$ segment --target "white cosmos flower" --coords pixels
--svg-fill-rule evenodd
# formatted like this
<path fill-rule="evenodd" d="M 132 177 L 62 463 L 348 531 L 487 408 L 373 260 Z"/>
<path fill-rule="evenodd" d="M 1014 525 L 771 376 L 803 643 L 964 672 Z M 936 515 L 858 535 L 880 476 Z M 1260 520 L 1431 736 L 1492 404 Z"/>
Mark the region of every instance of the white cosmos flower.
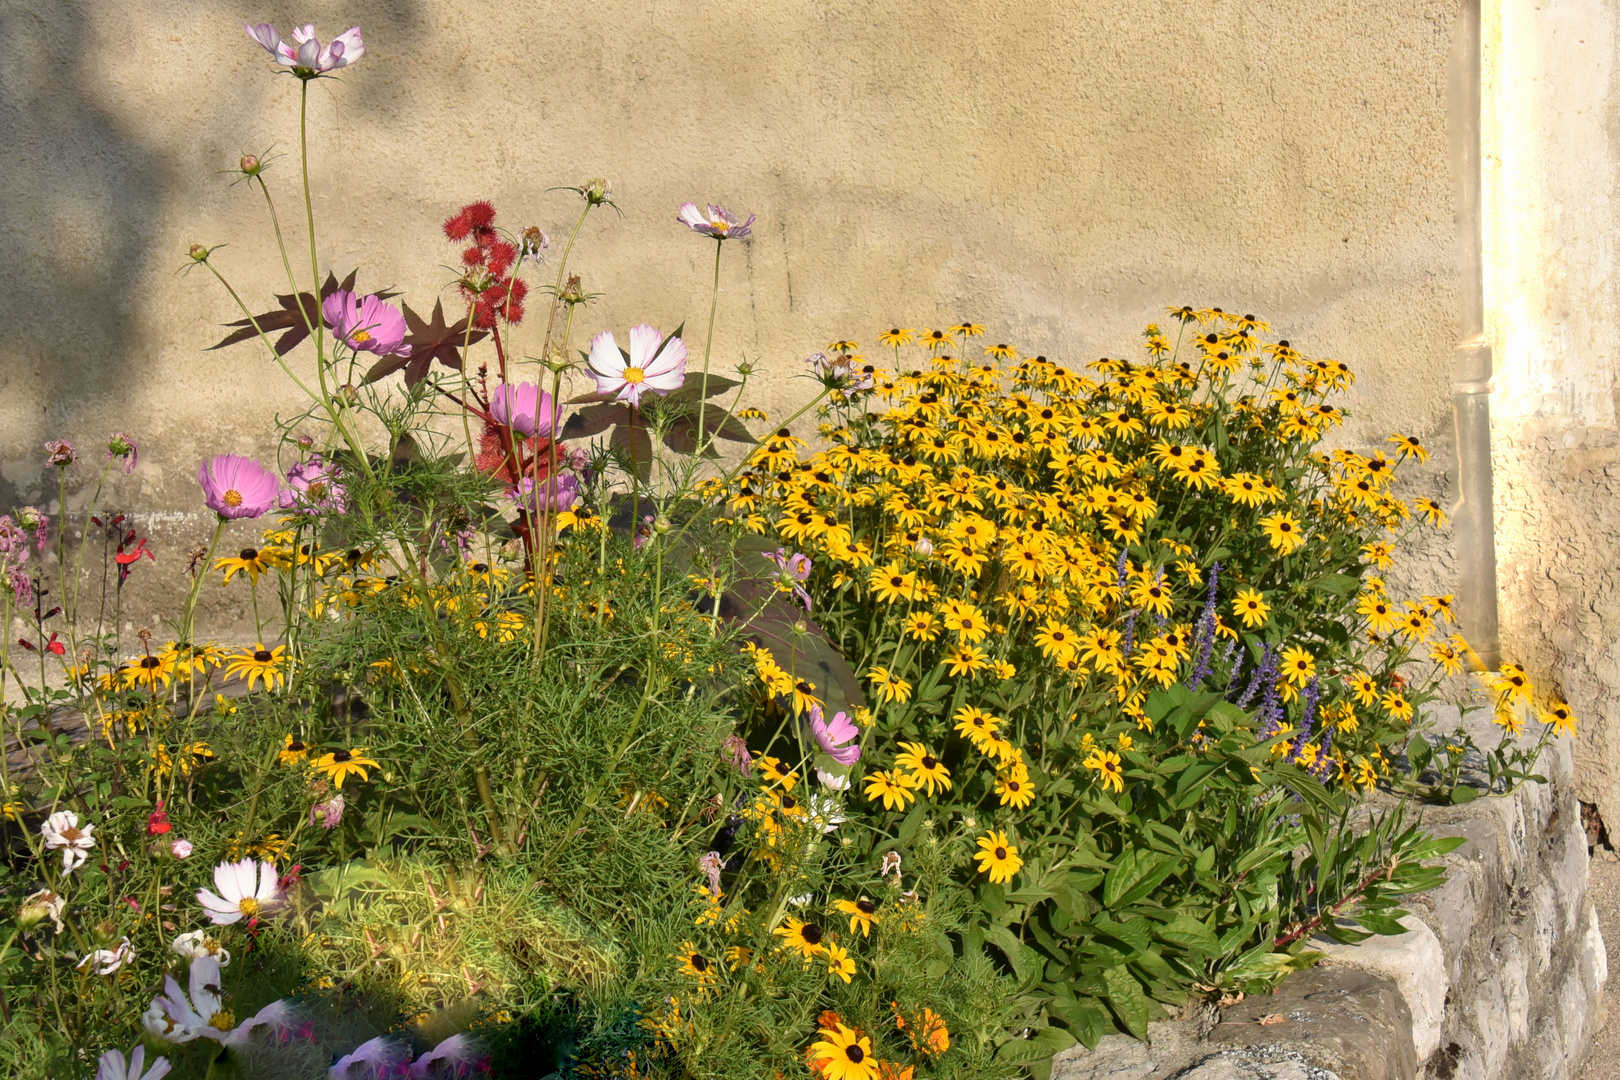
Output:
<path fill-rule="evenodd" d="M 190 961 L 205 956 L 213 956 L 218 960 L 221 967 L 228 966 L 230 962 L 230 954 L 217 939 L 210 936 L 207 931 L 200 930 L 178 935 L 171 944 L 171 950 Z"/>
<path fill-rule="evenodd" d="M 99 949 L 90 953 L 75 967 L 79 970 L 87 970 L 92 974 L 100 976 L 112 975 L 134 959 L 134 948 L 126 935 L 115 949 Z"/>
<path fill-rule="evenodd" d="M 272 863 L 260 863 L 250 858 L 238 862 L 217 864 L 214 879 L 218 894 L 205 889 L 197 891 L 197 900 L 206 910 L 212 922 L 217 925 L 233 924 L 247 918 L 268 915 L 282 903 L 283 895 L 278 885 L 278 874 Z"/>
<path fill-rule="evenodd" d="M 189 976 L 189 997 L 172 976 L 165 976 L 165 994 L 154 999 L 142 1018 L 143 1025 L 150 1034 L 173 1043 L 185 1043 L 201 1038 L 222 1042 L 234 1025 L 234 1017 L 224 1006 L 221 987 L 220 965 L 214 957 L 204 956 L 192 961 Z"/>
<path fill-rule="evenodd" d="M 19 922 L 25 929 L 42 924 L 47 918 L 53 922 L 55 931 L 60 934 L 63 930 L 62 916 L 65 909 L 65 898 L 49 890 L 42 889 L 26 897 L 19 910 Z"/>
<path fill-rule="evenodd" d="M 631 328 L 628 361 L 621 351 L 611 331 L 602 331 L 593 338 L 588 360 L 590 371 L 600 394 L 611 395 L 634 406 L 638 405 L 644 392 L 650 390 L 660 395 L 666 395 L 681 387 L 684 380 L 687 349 L 682 338 L 673 337 L 665 345 L 662 333 L 651 325 L 641 324 Z"/>
<path fill-rule="evenodd" d="M 850 779 L 848 775 L 837 774 L 818 767 L 816 771 L 817 776 L 822 785 L 834 791 L 843 791 L 848 789 L 850 785 Z"/>
<path fill-rule="evenodd" d="M 137 1044 L 131 1051 L 127 1060 L 120 1050 L 107 1050 L 100 1058 L 95 1080 L 161 1080 L 170 1073 L 171 1066 L 168 1060 L 161 1056 L 155 1059 L 150 1069 L 143 1072 L 145 1064 L 145 1046 Z"/>
<path fill-rule="evenodd" d="M 63 810 L 52 814 L 40 827 L 46 850 L 61 850 L 63 857 L 63 874 L 68 874 L 86 861 L 88 851 L 95 846 L 93 831 L 96 826 L 89 824 L 80 825 L 77 813 Z"/>

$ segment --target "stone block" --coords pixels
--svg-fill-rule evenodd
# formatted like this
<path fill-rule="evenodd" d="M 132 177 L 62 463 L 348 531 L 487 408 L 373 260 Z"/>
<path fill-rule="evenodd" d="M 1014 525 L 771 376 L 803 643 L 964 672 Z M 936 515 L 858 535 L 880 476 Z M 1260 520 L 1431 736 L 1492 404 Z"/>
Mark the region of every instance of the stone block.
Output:
<path fill-rule="evenodd" d="M 1405 1000 L 1412 1018 L 1411 1036 L 1418 1061 L 1426 1060 L 1439 1048 L 1450 982 L 1446 960 L 1440 940 L 1430 927 L 1413 914 L 1400 920 L 1407 932 L 1397 936 L 1375 936 L 1355 945 L 1344 945 L 1322 938 L 1312 944 L 1327 953 L 1334 963 L 1370 972 L 1395 982 Z"/>

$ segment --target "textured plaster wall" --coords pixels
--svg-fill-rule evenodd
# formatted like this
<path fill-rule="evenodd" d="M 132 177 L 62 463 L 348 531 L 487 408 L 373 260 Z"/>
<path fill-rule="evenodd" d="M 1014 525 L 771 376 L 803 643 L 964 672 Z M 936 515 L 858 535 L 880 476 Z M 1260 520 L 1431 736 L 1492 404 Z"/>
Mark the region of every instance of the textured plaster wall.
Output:
<path fill-rule="evenodd" d="M 562 231 L 577 203 L 547 188 L 605 175 L 625 211 L 588 224 L 574 264 L 604 297 L 584 314 L 585 332 L 642 321 L 703 326 L 711 247 L 672 222 L 681 200 L 708 197 L 760 216 L 753 243 L 727 254 L 715 351 L 722 364 L 762 357 L 764 403 L 779 412 L 803 392 L 786 380 L 803 356 L 840 335 L 870 342 L 879 328 L 979 320 L 994 340 L 1077 361 L 1122 351 L 1166 303 L 1199 302 L 1264 313 L 1302 348 L 1349 361 L 1360 372 L 1350 442 L 1443 425 L 1455 302 L 1443 88 L 1452 3 L 1429 1 L 1254 3 L 1237 0 L 966 0 L 485 3 L 474 0 L 319 0 L 305 4 L 0 0 L 0 505 L 43 498 L 39 443 L 60 434 L 89 443 L 120 427 L 142 441 L 142 465 L 117 496 L 156 518 L 160 550 L 180 550 L 202 536 L 193 477 L 201 454 L 268 451 L 274 421 L 299 409 L 298 396 L 251 345 L 205 354 L 234 306 L 204 274 L 178 274 L 188 244 L 231 242 L 215 257 L 244 295 L 262 302 L 281 276 L 256 195 L 224 174 L 243 151 L 296 152 L 297 88 L 241 33 L 244 20 L 312 18 L 327 35 L 360 22 L 369 52 L 342 80 L 315 86 L 310 109 L 320 264 L 430 307 L 455 254 L 436 231 L 448 211 L 476 195 L 494 198 L 506 223 Z M 293 155 L 270 171 L 284 221 L 301 241 Z M 528 325 L 516 344 L 534 351 L 542 328 Z M 179 581 L 173 559 L 157 575 Z"/>
<path fill-rule="evenodd" d="M 1610 827 L 1620 825 L 1620 439 L 1615 408 L 1620 356 L 1614 325 L 1620 305 L 1620 270 L 1615 247 L 1620 215 L 1620 11 L 1601 0 L 1488 0 L 1484 139 L 1486 150 L 1487 311 L 1497 360 L 1494 456 L 1504 655 L 1524 660 L 1538 680 L 1565 695 L 1586 723 L 1576 751 L 1579 797 L 1597 804 Z"/>

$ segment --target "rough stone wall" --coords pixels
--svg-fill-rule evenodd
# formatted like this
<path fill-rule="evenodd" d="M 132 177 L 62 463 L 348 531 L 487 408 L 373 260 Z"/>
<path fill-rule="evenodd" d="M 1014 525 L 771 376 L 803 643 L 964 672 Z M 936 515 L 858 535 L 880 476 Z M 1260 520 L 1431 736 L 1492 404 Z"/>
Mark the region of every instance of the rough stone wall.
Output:
<path fill-rule="evenodd" d="M 232 0 L 200 6 L 185 0 L 0 0 L 0 365 L 0 507 L 43 499 L 40 442 L 59 435 L 90 442 L 119 427 L 143 441 L 142 469 L 116 489 L 123 506 L 151 512 L 159 552 L 178 555 L 197 539 L 195 463 L 204 453 L 269 451 L 273 418 L 296 412 L 297 396 L 252 345 L 205 354 L 235 309 L 203 274 L 177 275 L 188 244 L 228 242 L 219 263 L 247 297 L 286 289 L 256 194 L 222 174 L 245 151 L 282 153 L 269 175 L 292 240 L 303 235 L 296 192 L 297 90 L 242 33 L 243 21 L 310 19 L 326 34 L 361 23 L 369 51 L 360 64 L 310 97 L 320 263 L 430 307 L 456 254 L 436 233 L 447 212 L 474 196 L 494 198 L 506 223 L 565 231 L 577 202 L 548 188 L 606 175 L 624 209 L 587 225 L 575 264 L 603 299 L 586 311 L 585 332 L 641 321 L 702 327 L 712 248 L 672 222 L 681 200 L 711 198 L 759 215 L 756 237 L 723 266 L 717 362 L 763 357 L 762 403 L 774 413 L 800 396 L 798 359 L 842 335 L 870 344 L 877 329 L 976 320 L 1021 349 L 1082 360 L 1123 352 L 1168 303 L 1199 302 L 1270 315 L 1281 336 L 1357 368 L 1355 442 L 1443 425 L 1456 301 L 1443 88 L 1453 0 L 1315 0 L 1257 5 L 1239 0 L 1031 0 L 821 0 L 515 4 L 470 0 Z M 179 556 L 132 583 L 135 606 L 153 583 L 180 584 Z M 516 350 L 536 352 L 542 327 L 524 326 Z"/>
<path fill-rule="evenodd" d="M 1151 1026 L 1147 1045 L 1120 1035 L 1106 1037 L 1095 1052 L 1071 1052 L 1059 1058 L 1053 1080 L 1555 1080 L 1577 1078 L 1593 1035 L 1603 1021 L 1602 988 L 1608 976 L 1606 955 L 1587 887 L 1588 848 L 1575 791 L 1572 745 L 1561 739 L 1540 761 L 1549 784 L 1526 786 L 1510 797 L 1481 799 L 1458 808 L 1413 807 L 1434 835 L 1466 837 L 1466 843 L 1446 858 L 1449 879 L 1437 890 L 1409 901 L 1408 933 L 1351 946 L 1318 943 L 1331 959 L 1286 981 L 1275 995 L 1250 997 L 1223 1010 L 1209 1005 L 1189 1016 Z M 1475 716 L 1469 726 L 1483 746 L 1492 732 L 1487 719 Z"/>

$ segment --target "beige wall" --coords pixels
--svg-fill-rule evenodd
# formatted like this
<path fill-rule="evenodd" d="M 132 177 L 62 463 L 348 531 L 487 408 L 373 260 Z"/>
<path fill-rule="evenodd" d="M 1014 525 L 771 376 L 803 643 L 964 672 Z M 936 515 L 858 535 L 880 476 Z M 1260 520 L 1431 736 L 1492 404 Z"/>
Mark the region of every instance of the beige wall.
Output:
<path fill-rule="evenodd" d="M 771 376 L 762 396 L 780 409 L 802 392 L 784 380 L 803 355 L 842 335 L 870 343 L 877 328 L 978 320 L 995 339 L 1076 362 L 1123 351 L 1167 303 L 1195 302 L 1264 313 L 1302 349 L 1348 361 L 1359 371 L 1348 442 L 1376 440 L 1393 427 L 1432 435 L 1444 426 L 1456 303 L 1443 99 L 1450 1 L 1260 3 L 1243 0 L 958 0 L 571 4 L 409 0 L 301 4 L 0 0 L 0 376 L 0 504 L 42 498 L 39 443 L 61 434 L 89 443 L 120 427 L 143 443 L 142 469 L 118 493 L 130 507 L 155 511 L 160 550 L 181 551 L 205 531 L 196 510 L 195 461 L 205 453 L 266 451 L 273 419 L 299 401 L 252 345 L 205 354 L 233 306 L 203 274 L 177 274 L 189 243 L 231 243 L 215 257 L 247 296 L 265 298 L 280 275 L 255 196 L 222 174 L 244 150 L 296 151 L 296 89 L 241 32 L 244 20 L 314 18 L 325 34 L 361 23 L 369 50 L 361 64 L 312 94 L 322 269 L 362 266 L 362 283 L 398 285 L 416 306 L 429 306 L 454 255 L 436 231 L 446 213 L 474 195 L 494 198 L 506 224 L 561 230 L 577 204 L 546 188 L 604 174 L 625 210 L 588 226 L 575 264 L 604 299 L 587 311 L 585 331 L 639 322 L 703 324 L 710 247 L 672 222 L 681 200 L 711 198 L 760 217 L 754 242 L 727 255 L 717 357 L 762 357 Z M 294 156 L 271 170 L 284 219 L 296 222 Z M 169 559 L 150 580 L 176 582 L 180 559 Z M 518 345 L 536 348 L 539 328 L 524 326 Z"/>

